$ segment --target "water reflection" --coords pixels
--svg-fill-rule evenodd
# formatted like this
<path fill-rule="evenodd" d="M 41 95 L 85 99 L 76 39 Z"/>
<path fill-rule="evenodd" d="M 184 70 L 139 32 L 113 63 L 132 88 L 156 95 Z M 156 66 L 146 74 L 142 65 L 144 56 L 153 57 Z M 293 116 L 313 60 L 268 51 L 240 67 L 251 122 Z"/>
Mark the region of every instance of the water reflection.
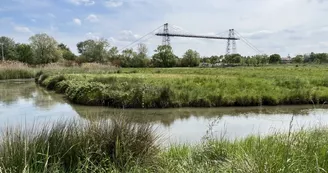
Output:
<path fill-rule="evenodd" d="M 219 135 L 224 134 L 227 138 L 232 139 L 245 137 L 252 134 L 258 134 L 265 135 L 277 131 L 287 131 L 291 120 L 294 116 L 293 128 L 298 129 L 302 127 L 309 128 L 315 125 L 325 125 L 328 120 L 328 105 L 322 105 L 315 107 L 310 105 L 304 106 L 255 107 L 208 108 L 200 109 L 191 108 L 175 109 L 161 109 L 141 110 L 129 109 L 125 110 L 113 109 L 102 107 L 94 107 L 74 105 L 67 102 L 62 95 L 58 95 L 43 89 L 36 86 L 33 81 L 29 82 L 10 82 L 0 83 L 0 128 L 11 126 L 24 125 L 28 126 L 32 124 L 44 122 L 50 122 L 62 120 L 80 119 L 90 121 L 102 119 L 110 119 L 119 116 L 124 116 L 136 123 L 152 123 L 157 129 L 159 133 L 164 134 L 168 142 L 190 143 L 199 142 L 209 128 L 209 124 L 216 121 L 213 131 L 215 135 Z"/>
<path fill-rule="evenodd" d="M 64 104 L 65 102 L 64 100 L 57 95 L 54 95 L 45 90 L 41 88 L 37 87 L 33 81 L 17 81 L 13 82 L 1 82 L 0 85 L 0 104 L 2 104 L 8 106 L 15 104 L 18 102 L 23 101 L 32 101 L 34 106 L 39 108 L 48 109 L 49 109 L 57 104 Z"/>
<path fill-rule="evenodd" d="M 0 128 L 4 128 L 10 126 L 26 126 L 33 125 L 43 123 L 50 123 L 54 121 L 73 119 L 78 117 L 78 114 L 74 111 L 70 105 L 63 100 L 61 96 L 56 95 L 41 88 L 37 87 L 33 81 L 18 81 L 12 82 L 0 82 Z"/>
<path fill-rule="evenodd" d="M 246 118 L 251 117 L 263 115 L 289 114 L 297 116 L 303 116 L 308 115 L 310 110 L 314 107 L 308 105 L 300 106 L 290 106 L 268 107 L 235 107 L 213 108 L 192 108 L 170 109 L 151 109 L 149 110 L 131 109 L 122 110 L 118 109 L 110 109 L 102 107 L 90 107 L 86 106 L 72 105 L 75 111 L 82 117 L 89 120 L 106 119 L 117 116 L 123 115 L 136 122 L 137 123 L 144 123 L 148 122 L 155 123 L 160 123 L 165 126 L 168 127 L 173 124 L 177 120 L 187 120 L 193 117 L 208 119 L 214 118 L 219 119 L 225 116 L 236 116 L 240 117 L 242 116 Z"/>
<path fill-rule="evenodd" d="M 149 122 L 155 125 L 159 133 L 163 134 L 167 143 L 196 143 L 201 141 L 201 140 L 210 128 L 209 126 L 213 123 L 213 130 L 210 132 L 217 137 L 223 136 L 228 139 L 232 140 L 249 136 L 250 135 L 266 135 L 278 132 L 288 132 L 291 122 L 293 130 L 298 130 L 302 128 L 311 128 L 313 127 L 327 125 L 328 119 L 328 111 L 327 106 L 320 106 L 320 109 L 314 107 L 310 105 L 302 106 L 258 107 L 248 108 L 243 107 L 225 108 L 190 109 L 186 108 L 180 109 L 168 109 L 146 110 L 123 110 L 111 109 L 100 107 L 94 107 L 76 106 L 72 106 L 78 114 L 82 117 L 89 120 L 108 119 L 122 115 L 137 123 L 142 123 Z"/>

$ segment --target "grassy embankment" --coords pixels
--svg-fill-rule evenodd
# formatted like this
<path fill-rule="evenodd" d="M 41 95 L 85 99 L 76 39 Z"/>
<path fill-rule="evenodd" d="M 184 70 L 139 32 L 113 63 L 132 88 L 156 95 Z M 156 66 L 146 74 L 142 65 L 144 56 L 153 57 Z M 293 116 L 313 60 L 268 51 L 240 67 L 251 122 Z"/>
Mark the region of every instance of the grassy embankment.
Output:
<path fill-rule="evenodd" d="M 230 172 L 251 173 L 270 172 L 274 173 L 285 172 L 315 173 L 328 171 L 328 137 L 326 129 L 317 129 L 286 134 L 277 134 L 266 137 L 250 137 L 235 141 L 213 140 L 209 134 L 202 144 L 195 146 L 182 145 L 182 146 L 173 145 L 167 148 L 160 148 L 159 138 L 148 124 L 137 125 L 120 120 L 115 120 L 111 122 L 99 122 L 80 125 L 78 122 L 60 123 L 50 126 L 45 125 L 38 131 L 27 131 L 20 128 L 4 131 L 0 141 L 0 172 L 141 172 Z"/>
<path fill-rule="evenodd" d="M 59 74 L 55 75 L 46 73 L 39 73 L 36 78 L 36 82 L 50 90 L 54 90 L 59 93 L 63 93 L 72 102 L 85 105 L 98 105 L 114 107 L 135 108 L 157 108 L 180 107 L 209 107 L 232 106 L 286 105 L 303 104 L 323 104 L 328 102 L 328 67 L 322 66 L 309 66 L 305 67 L 285 66 L 276 66 L 274 67 L 262 67 L 258 68 L 248 67 L 210 69 L 192 68 L 154 69 L 122 69 L 111 74 L 94 74 L 90 73 L 78 74 Z"/>

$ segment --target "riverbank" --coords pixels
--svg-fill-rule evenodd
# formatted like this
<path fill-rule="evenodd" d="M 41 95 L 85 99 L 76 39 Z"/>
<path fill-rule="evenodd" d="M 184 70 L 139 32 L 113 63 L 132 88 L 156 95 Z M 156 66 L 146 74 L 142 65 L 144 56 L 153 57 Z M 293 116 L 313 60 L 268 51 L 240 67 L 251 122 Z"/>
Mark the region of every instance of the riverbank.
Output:
<path fill-rule="evenodd" d="M 204 138 L 203 143 L 198 145 L 172 145 L 167 148 L 160 147 L 162 138 L 155 134 L 149 124 L 134 124 L 122 119 L 112 119 L 112 122 L 95 122 L 91 123 L 71 122 L 50 124 L 36 127 L 31 132 L 21 128 L 6 130 L 1 137 L 0 146 L 0 171 L 5 172 L 238 172 L 242 173 L 249 172 L 307 172 L 325 172 L 328 168 L 328 149 L 326 145 L 328 141 L 327 130 L 322 128 L 285 134 L 278 133 L 265 137 L 252 136 L 234 141 L 213 138 L 210 131 Z"/>
<path fill-rule="evenodd" d="M 103 106 L 122 108 L 165 108 L 188 107 L 211 107 L 234 106 L 261 106 L 315 104 L 326 104 L 328 101 L 328 68 L 323 66 L 316 67 L 312 66 L 306 67 L 301 67 L 288 66 L 284 67 L 262 67 L 256 68 L 248 67 L 211 69 L 193 68 L 151 69 L 123 69 L 115 72 L 104 74 L 95 74 L 91 73 L 77 74 L 59 74 L 39 73 L 36 77 L 36 82 L 47 89 L 52 90 L 65 95 L 71 102 L 84 105 Z"/>

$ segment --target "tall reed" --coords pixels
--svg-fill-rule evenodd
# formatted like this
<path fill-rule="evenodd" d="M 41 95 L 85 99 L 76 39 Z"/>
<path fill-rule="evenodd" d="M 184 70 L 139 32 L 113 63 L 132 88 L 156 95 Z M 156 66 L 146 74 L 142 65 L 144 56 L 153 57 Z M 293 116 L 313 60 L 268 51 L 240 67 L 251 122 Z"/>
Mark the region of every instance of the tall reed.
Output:
<path fill-rule="evenodd" d="M 74 172 L 77 170 L 87 170 L 86 166 L 100 168 L 106 170 L 112 169 L 115 170 L 127 170 L 136 165 L 144 166 L 152 164 L 156 162 L 159 150 L 158 141 L 158 136 L 153 132 L 153 128 L 148 124 L 137 125 L 120 118 L 108 121 L 84 123 L 75 121 L 63 122 L 59 122 L 52 125 L 45 125 L 37 126 L 28 130 L 20 128 L 5 130 L 1 137 L 0 146 L 0 170 L 7 172 L 47 172 L 57 170 L 68 172 Z"/>

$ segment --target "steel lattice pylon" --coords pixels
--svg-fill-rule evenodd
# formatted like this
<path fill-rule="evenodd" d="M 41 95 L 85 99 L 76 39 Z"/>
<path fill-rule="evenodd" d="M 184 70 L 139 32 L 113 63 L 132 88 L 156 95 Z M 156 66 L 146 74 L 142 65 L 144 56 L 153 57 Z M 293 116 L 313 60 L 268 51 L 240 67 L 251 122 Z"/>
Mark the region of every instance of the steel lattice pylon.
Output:
<path fill-rule="evenodd" d="M 164 24 L 163 34 L 164 34 L 162 42 L 162 45 L 170 46 L 170 41 L 169 32 L 168 23 Z"/>
<path fill-rule="evenodd" d="M 235 38 L 236 38 L 235 35 L 235 30 L 233 29 L 229 29 L 229 34 L 228 38 L 231 38 L 231 39 L 226 39 L 228 40 L 227 42 L 226 55 L 232 54 L 231 53 L 235 54 L 237 53 L 237 49 L 236 40 L 232 38 Z M 232 39 L 232 44 L 231 45 L 231 41 Z M 232 49 L 232 52 L 231 51 Z"/>

